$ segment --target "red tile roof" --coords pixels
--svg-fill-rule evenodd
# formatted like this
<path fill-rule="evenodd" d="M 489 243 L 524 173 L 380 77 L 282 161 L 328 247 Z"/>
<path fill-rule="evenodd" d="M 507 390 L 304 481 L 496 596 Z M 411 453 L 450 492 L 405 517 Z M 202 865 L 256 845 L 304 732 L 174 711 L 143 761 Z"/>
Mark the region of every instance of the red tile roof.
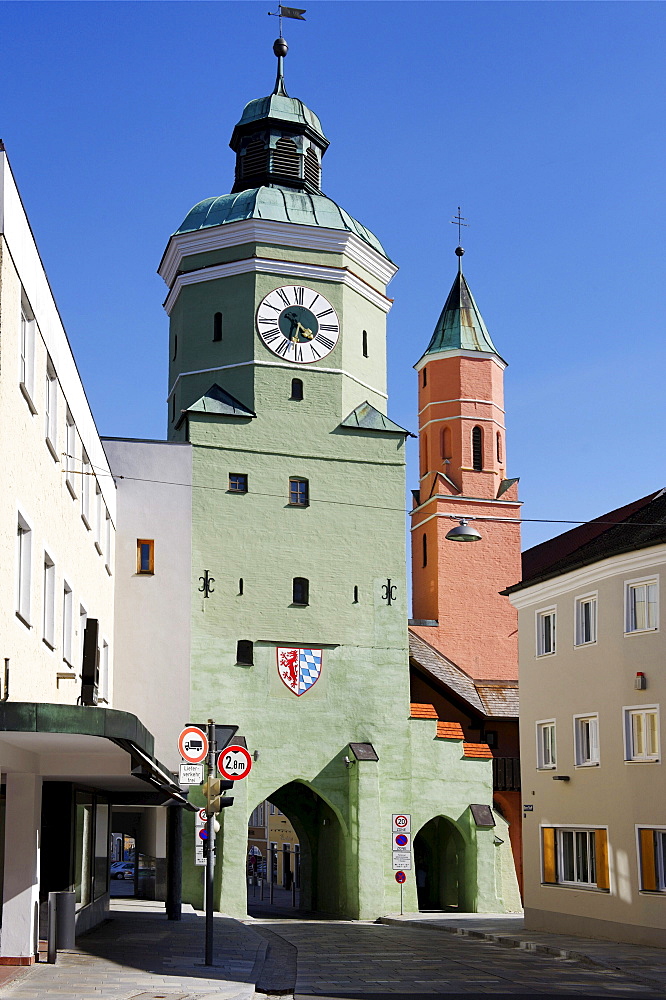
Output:
<path fill-rule="evenodd" d="M 461 724 L 457 722 L 438 721 L 436 735 L 438 738 L 449 739 L 464 740 L 464 735 Z"/>
<path fill-rule="evenodd" d="M 468 758 L 487 759 L 492 759 L 492 752 L 488 745 L 484 743 L 476 743 L 464 742 L 464 757 Z"/>
<path fill-rule="evenodd" d="M 436 719 L 439 717 L 433 705 L 412 703 L 410 706 L 410 718 Z"/>

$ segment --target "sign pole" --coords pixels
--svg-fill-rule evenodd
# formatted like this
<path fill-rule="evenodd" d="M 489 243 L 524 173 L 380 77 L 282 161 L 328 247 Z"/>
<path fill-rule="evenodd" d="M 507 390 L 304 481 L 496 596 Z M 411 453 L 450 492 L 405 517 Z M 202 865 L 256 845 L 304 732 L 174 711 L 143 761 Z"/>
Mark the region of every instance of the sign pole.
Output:
<path fill-rule="evenodd" d="M 403 915 L 403 893 L 404 883 L 400 882 L 400 914 Z"/>
<path fill-rule="evenodd" d="M 205 966 L 213 966 L 213 935 L 214 925 L 213 920 L 214 906 L 213 902 L 214 886 L 215 852 L 215 817 L 212 812 L 207 817 L 207 861 L 205 871 Z M 214 779 L 216 771 L 216 734 L 214 720 L 208 719 L 208 742 L 207 777 L 210 782 Z"/>

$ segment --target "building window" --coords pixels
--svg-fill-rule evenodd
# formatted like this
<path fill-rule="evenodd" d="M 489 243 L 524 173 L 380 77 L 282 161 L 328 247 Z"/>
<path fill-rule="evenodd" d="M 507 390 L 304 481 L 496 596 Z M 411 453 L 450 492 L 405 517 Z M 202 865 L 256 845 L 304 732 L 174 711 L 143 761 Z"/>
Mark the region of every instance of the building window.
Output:
<path fill-rule="evenodd" d="M 43 640 L 52 650 L 55 646 L 55 566 L 53 561 L 45 551 L 44 555 L 43 578 Z"/>
<path fill-rule="evenodd" d="M 442 458 L 445 460 L 451 460 L 451 433 L 449 427 L 442 428 L 441 437 L 441 448 Z"/>
<path fill-rule="evenodd" d="M 626 633 L 652 631 L 658 629 L 658 582 L 656 578 L 651 580 L 631 581 L 626 584 L 625 595 L 625 605 Z"/>
<path fill-rule="evenodd" d="M 221 312 L 217 312 L 214 314 L 213 329 L 213 341 L 218 342 L 222 341 L 222 324 L 223 318 Z"/>
<path fill-rule="evenodd" d="M 427 546 L 427 534 L 424 532 L 422 536 L 422 563 L 423 567 L 427 566 L 428 557 Z"/>
<path fill-rule="evenodd" d="M 105 554 L 106 558 L 105 567 L 109 575 L 112 575 L 112 560 L 113 550 L 112 546 L 113 538 L 113 530 L 111 518 L 108 509 L 105 508 Z"/>
<path fill-rule="evenodd" d="M 428 447 L 427 434 L 425 433 L 421 436 L 420 459 L 420 473 L 422 477 L 425 476 L 428 470 Z"/>
<path fill-rule="evenodd" d="M 101 490 L 99 483 L 95 479 L 95 547 L 101 556 L 103 553 L 102 545 L 104 538 L 105 507 Z"/>
<path fill-rule="evenodd" d="M 229 473 L 229 486 L 228 488 L 230 492 L 243 493 L 248 493 L 248 478 L 247 474 L 239 474 Z"/>
<path fill-rule="evenodd" d="M 178 347 L 178 338 L 176 334 L 174 334 L 174 340 L 173 351 L 172 360 L 176 360 Z"/>
<path fill-rule="evenodd" d="M 91 467 L 85 448 L 82 453 L 82 468 L 81 501 L 81 515 L 87 529 L 90 530 L 90 489 Z"/>
<path fill-rule="evenodd" d="M 17 614 L 26 625 L 30 625 L 31 595 L 31 554 L 32 532 L 30 527 L 19 512 L 17 530 L 16 577 L 16 608 Z"/>
<path fill-rule="evenodd" d="M 72 415 L 68 410 L 66 414 L 66 483 L 72 497 L 76 498 L 77 494 L 74 481 L 76 454 L 76 429 Z"/>
<path fill-rule="evenodd" d="M 483 471 L 483 433 L 481 427 L 477 426 L 472 429 L 472 465 L 474 471 Z"/>
<path fill-rule="evenodd" d="M 362 349 L 363 357 L 367 358 L 369 356 L 368 349 L 368 335 L 366 330 L 362 330 Z"/>
<path fill-rule="evenodd" d="M 637 762 L 657 761 L 659 757 L 659 717 L 658 706 L 637 706 L 624 709 L 625 760 Z"/>
<path fill-rule="evenodd" d="M 536 613 L 536 655 L 539 656 L 554 654 L 556 647 L 556 609 L 546 609 Z"/>
<path fill-rule="evenodd" d="M 610 889 L 609 875 L 607 833 L 605 829 L 562 828 L 542 827 L 542 867 L 544 883 L 591 888 Z"/>
<path fill-rule="evenodd" d="M 291 400 L 303 400 L 304 396 L 303 391 L 303 384 L 302 380 L 298 378 L 291 379 Z"/>
<path fill-rule="evenodd" d="M 142 575 L 150 575 L 154 574 L 154 540 L 144 539 L 137 539 L 137 574 Z"/>
<path fill-rule="evenodd" d="M 292 602 L 294 605 L 307 606 L 309 603 L 309 581 L 305 578 L 296 577 L 298 578 L 293 578 L 292 591 Z"/>
<path fill-rule="evenodd" d="M 355 585 L 353 589 L 353 601 L 354 605 L 359 603 L 359 589 L 357 585 Z"/>
<path fill-rule="evenodd" d="M 575 606 L 575 645 L 578 646 L 595 643 L 597 638 L 597 596 L 595 594 L 582 597 L 576 599 Z"/>
<path fill-rule="evenodd" d="M 244 592 L 244 582 L 243 578 L 239 578 L 238 585 L 238 596 L 242 596 Z"/>
<path fill-rule="evenodd" d="M 599 747 L 599 728 L 598 715 L 592 715 L 574 716 L 575 765 L 580 766 L 591 766 L 598 765 L 600 760 Z"/>
<path fill-rule="evenodd" d="M 47 445 L 52 455 L 56 460 L 58 459 L 57 446 L 57 417 L 58 385 L 55 371 L 49 357 L 47 359 L 45 395 L 45 437 Z"/>
<path fill-rule="evenodd" d="M 253 665 L 253 642 L 246 640 L 240 640 L 237 642 L 236 663 L 239 665 Z"/>
<path fill-rule="evenodd" d="M 555 720 L 545 720 L 536 723 L 537 749 L 537 768 L 542 769 L 553 769 L 556 765 L 556 727 Z"/>
<path fill-rule="evenodd" d="M 422 371 L 422 386 L 425 387 L 427 386 L 427 368 L 424 367 Z"/>
<path fill-rule="evenodd" d="M 174 423 L 176 419 L 176 404 L 175 393 L 172 397 L 171 415 L 172 423 Z"/>
<path fill-rule="evenodd" d="M 289 504 L 297 506 L 307 506 L 309 503 L 309 485 L 307 480 L 298 478 L 290 478 L 289 483 Z"/>
<path fill-rule="evenodd" d="M 71 587 L 64 580 L 63 589 L 62 639 L 63 659 L 69 666 L 72 666 L 72 641 L 73 619 L 73 596 Z"/>
<path fill-rule="evenodd" d="M 650 892 L 666 892 L 666 828 L 638 828 L 639 869 L 640 873 L 640 890 Z"/>
<path fill-rule="evenodd" d="M 500 432 L 497 432 L 496 439 L 497 457 L 497 461 L 501 463 L 502 461 L 502 441 Z"/>
<path fill-rule="evenodd" d="M 35 342 L 35 332 L 36 324 L 27 304 L 23 303 L 21 307 L 20 332 L 20 364 L 19 381 L 20 387 L 32 413 L 36 413 L 36 408 L 33 401 L 34 392 Z"/>

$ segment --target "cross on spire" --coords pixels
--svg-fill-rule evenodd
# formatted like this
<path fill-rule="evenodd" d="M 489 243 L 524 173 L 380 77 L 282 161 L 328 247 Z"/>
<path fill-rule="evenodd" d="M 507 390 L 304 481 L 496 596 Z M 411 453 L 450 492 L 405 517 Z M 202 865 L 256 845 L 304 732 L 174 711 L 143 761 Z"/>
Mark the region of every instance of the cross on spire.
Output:
<path fill-rule="evenodd" d="M 461 240 L 461 227 L 468 227 L 469 223 L 467 222 L 465 217 L 462 217 L 461 212 L 461 208 L 462 207 L 458 206 L 458 214 L 451 220 L 451 224 L 454 224 L 458 226 L 458 242 L 460 246 Z"/>

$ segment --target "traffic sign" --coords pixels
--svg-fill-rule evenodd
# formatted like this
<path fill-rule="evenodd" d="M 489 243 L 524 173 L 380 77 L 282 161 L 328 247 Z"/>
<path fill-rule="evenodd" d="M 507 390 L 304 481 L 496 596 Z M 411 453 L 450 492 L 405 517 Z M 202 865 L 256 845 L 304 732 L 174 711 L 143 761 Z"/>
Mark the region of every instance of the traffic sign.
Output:
<path fill-rule="evenodd" d="M 204 846 L 203 842 L 197 839 L 195 846 L 195 866 L 207 866 L 206 858 L 204 852 Z"/>
<path fill-rule="evenodd" d="M 393 833 L 409 833 L 411 828 L 411 816 L 408 814 L 393 814 L 392 819 L 392 827 Z"/>
<path fill-rule="evenodd" d="M 405 849 L 409 847 L 410 840 L 410 836 L 406 834 L 397 834 L 394 838 L 394 850 L 396 846 L 400 848 Z"/>
<path fill-rule="evenodd" d="M 231 745 L 223 750 L 218 757 L 218 769 L 220 774 L 225 778 L 232 781 L 239 780 L 246 777 L 250 772 L 252 765 L 252 758 L 249 752 L 246 748 L 239 745 Z"/>
<path fill-rule="evenodd" d="M 188 764 L 199 764 L 204 760 L 208 752 L 208 739 L 206 734 L 200 729 L 194 726 L 189 726 L 182 730 L 178 739 L 178 749 L 181 755 Z"/>
<path fill-rule="evenodd" d="M 411 852 L 393 851 L 392 866 L 394 870 L 411 870 L 412 866 Z"/>
<path fill-rule="evenodd" d="M 198 830 L 198 836 L 201 841 L 207 841 L 208 839 L 208 832 L 206 828 L 203 827 Z"/>
<path fill-rule="evenodd" d="M 198 824 L 205 826 L 207 822 L 207 816 L 205 808 L 201 808 L 198 812 L 197 816 Z"/>
<path fill-rule="evenodd" d="M 405 872 L 401 870 L 396 872 L 395 877 L 396 882 L 402 885 L 406 881 L 406 877 Z"/>
<path fill-rule="evenodd" d="M 195 785 L 203 783 L 203 775 L 204 767 L 203 763 L 196 764 L 186 763 L 179 764 L 179 785 Z"/>

